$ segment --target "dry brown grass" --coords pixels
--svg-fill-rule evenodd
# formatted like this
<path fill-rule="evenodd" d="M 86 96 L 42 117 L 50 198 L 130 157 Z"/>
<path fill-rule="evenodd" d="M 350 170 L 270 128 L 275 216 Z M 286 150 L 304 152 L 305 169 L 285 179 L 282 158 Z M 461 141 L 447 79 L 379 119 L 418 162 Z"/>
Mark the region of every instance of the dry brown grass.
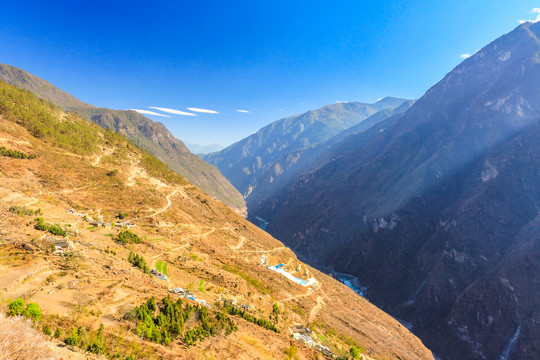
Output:
<path fill-rule="evenodd" d="M 34 360 L 52 359 L 52 354 L 47 342 L 39 331 L 33 327 L 30 320 L 23 317 L 10 317 L 0 314 L 0 359 L 11 360 Z"/>

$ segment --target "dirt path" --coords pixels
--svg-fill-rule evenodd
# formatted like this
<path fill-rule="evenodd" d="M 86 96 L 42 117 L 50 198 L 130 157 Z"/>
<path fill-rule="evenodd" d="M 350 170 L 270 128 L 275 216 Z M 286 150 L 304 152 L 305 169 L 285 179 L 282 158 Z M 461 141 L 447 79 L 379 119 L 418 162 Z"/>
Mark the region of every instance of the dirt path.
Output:
<path fill-rule="evenodd" d="M 300 298 L 312 295 L 313 294 L 315 294 L 312 291 L 308 290 L 307 292 L 299 295 L 291 296 L 288 297 L 284 299 L 279 301 L 281 303 Z"/>
<path fill-rule="evenodd" d="M 240 239 L 239 243 L 231 249 L 233 249 L 235 251 L 239 250 L 242 246 L 245 240 L 245 237 L 241 236 Z"/>
<path fill-rule="evenodd" d="M 3 141 L 10 142 L 18 144 L 31 145 L 28 141 L 18 140 L 11 139 L 7 138 L 0 138 L 0 141 Z"/>
<path fill-rule="evenodd" d="M 315 318 L 318 313 L 322 308 L 325 303 L 322 296 L 318 296 L 316 305 L 311 309 L 309 317 L 309 322 L 312 322 Z"/>

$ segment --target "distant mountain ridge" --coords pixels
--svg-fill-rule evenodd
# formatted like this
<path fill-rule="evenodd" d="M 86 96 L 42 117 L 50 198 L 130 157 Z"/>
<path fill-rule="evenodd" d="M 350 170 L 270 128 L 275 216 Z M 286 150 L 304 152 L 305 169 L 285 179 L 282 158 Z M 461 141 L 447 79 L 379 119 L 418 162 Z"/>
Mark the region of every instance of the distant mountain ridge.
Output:
<path fill-rule="evenodd" d="M 356 147 L 357 143 L 353 135 L 362 133 L 383 122 L 383 127 L 378 127 L 378 131 L 383 131 L 384 127 L 388 127 L 387 119 L 392 117 L 396 119 L 415 102 L 408 99 L 396 108 L 387 108 L 377 112 L 359 123 L 343 131 L 326 141 L 309 147 L 291 152 L 270 166 L 266 167 L 253 184 L 253 190 L 246 199 L 251 219 L 261 218 L 272 219 L 274 215 L 274 205 L 277 195 L 291 188 L 299 177 L 307 173 L 315 171 L 333 159 Z"/>
<path fill-rule="evenodd" d="M 442 359 L 493 359 L 516 360 L 540 358 L 539 284 L 540 262 L 539 217 L 540 148 L 540 23 L 526 23 L 491 43 L 456 67 L 403 114 L 391 117 L 360 133 L 347 137 L 341 144 L 348 144 L 347 149 L 317 170 L 303 175 L 275 199 L 267 211 L 271 216 L 267 230 L 309 261 L 355 275 L 368 287 L 367 296 L 376 304 L 414 326 L 413 331 Z"/>
<path fill-rule="evenodd" d="M 184 144 L 189 148 L 192 153 L 199 155 L 204 155 L 210 153 L 219 151 L 225 148 L 226 147 L 218 144 L 214 144 L 202 145 L 189 143 L 184 141 Z"/>
<path fill-rule="evenodd" d="M 155 156 L 162 161 L 172 170 L 180 174 L 211 196 L 223 202 L 245 216 L 246 212 L 245 202 L 240 194 L 218 170 L 190 152 L 183 142 L 175 138 L 166 128 L 163 124 L 153 121 L 134 111 L 120 110 L 114 110 L 92 106 L 81 101 L 44 80 L 16 67 L 0 63 L 0 80 L 4 81 L 17 87 L 31 92 L 38 97 L 46 100 L 67 111 L 72 111 L 104 127 L 120 133 Z"/>
<path fill-rule="evenodd" d="M 219 169 L 222 173 L 243 195 L 249 203 L 251 195 L 255 202 L 261 202 L 260 195 L 269 196 L 281 188 L 273 188 L 273 176 L 267 174 L 276 170 L 277 163 L 292 159 L 292 163 L 298 161 L 298 156 L 293 154 L 312 148 L 327 141 L 341 132 L 362 122 L 378 112 L 384 111 L 399 107 L 408 100 L 388 97 L 371 104 L 356 102 L 341 102 L 325 106 L 319 109 L 281 119 L 274 122 L 264 127 L 254 134 L 220 151 L 203 156 L 205 160 Z M 285 173 L 280 184 L 285 183 L 298 173 L 291 171 L 290 175 Z M 257 194 L 257 186 L 266 189 Z"/>

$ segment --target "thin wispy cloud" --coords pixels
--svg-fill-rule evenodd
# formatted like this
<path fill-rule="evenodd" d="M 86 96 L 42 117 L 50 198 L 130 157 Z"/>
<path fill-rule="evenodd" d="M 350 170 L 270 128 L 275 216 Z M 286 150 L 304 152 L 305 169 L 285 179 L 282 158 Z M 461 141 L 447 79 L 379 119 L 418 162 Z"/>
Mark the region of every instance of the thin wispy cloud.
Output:
<path fill-rule="evenodd" d="M 234 110 L 241 113 L 248 113 L 251 111 L 243 110 Z"/>
<path fill-rule="evenodd" d="M 188 107 L 187 109 L 194 112 L 204 113 L 215 114 L 219 114 L 219 112 L 213 110 L 198 108 Z"/>
<path fill-rule="evenodd" d="M 154 109 L 161 111 L 177 115 L 190 116 L 197 116 L 197 115 L 192 113 L 186 112 L 179 110 L 169 108 L 155 107 L 148 107 Z"/>
<path fill-rule="evenodd" d="M 152 111 L 137 109 L 128 109 L 134 111 L 135 111 L 141 114 L 147 115 L 151 115 L 165 117 L 170 117 L 170 116 L 163 114 L 162 114 Z"/>
<path fill-rule="evenodd" d="M 472 56 L 472 55 L 468 53 L 463 53 L 465 54 L 461 54 L 459 57 L 459 58 L 464 59 L 466 59 Z"/>
<path fill-rule="evenodd" d="M 530 13 L 534 14 L 538 14 L 536 15 L 536 19 L 532 20 L 519 20 L 517 21 L 521 24 L 528 22 L 534 22 L 532 23 L 540 22 L 540 8 L 535 8 L 531 9 Z"/>

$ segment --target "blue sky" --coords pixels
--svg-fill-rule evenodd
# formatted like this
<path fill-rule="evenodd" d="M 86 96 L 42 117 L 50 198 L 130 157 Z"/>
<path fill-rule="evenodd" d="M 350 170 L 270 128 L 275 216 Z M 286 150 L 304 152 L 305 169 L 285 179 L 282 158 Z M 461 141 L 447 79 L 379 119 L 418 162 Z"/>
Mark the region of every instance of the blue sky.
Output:
<path fill-rule="evenodd" d="M 373 102 L 385 96 L 417 98 L 462 60 L 460 55 L 474 52 L 501 35 L 516 27 L 520 19 L 534 19 L 537 15 L 530 10 L 539 6 L 538 0 L 470 1 L 453 0 L 365 1 L 258 1 L 71 1 L 56 0 L 52 1 L 5 1 L 0 14 L 0 62 L 17 66 L 45 79 L 87 103 L 117 109 L 142 109 L 170 117 L 149 115 L 151 119 L 163 122 L 178 139 L 197 144 L 218 143 L 228 145 L 252 133 L 272 121 L 338 101 L 356 101 Z M 194 115 L 167 112 L 162 109 L 173 109 Z M 218 113 L 200 112 L 210 109 Z"/>

